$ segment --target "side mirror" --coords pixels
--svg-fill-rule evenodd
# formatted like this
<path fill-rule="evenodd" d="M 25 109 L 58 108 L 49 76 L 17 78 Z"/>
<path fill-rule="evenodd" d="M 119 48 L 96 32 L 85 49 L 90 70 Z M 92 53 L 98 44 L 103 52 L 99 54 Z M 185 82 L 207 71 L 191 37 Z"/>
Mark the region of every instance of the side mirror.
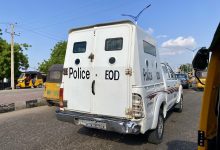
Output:
<path fill-rule="evenodd" d="M 209 50 L 204 47 L 202 47 L 196 54 L 192 62 L 192 67 L 193 65 L 194 70 L 205 70 L 207 68 L 209 61 Z"/>

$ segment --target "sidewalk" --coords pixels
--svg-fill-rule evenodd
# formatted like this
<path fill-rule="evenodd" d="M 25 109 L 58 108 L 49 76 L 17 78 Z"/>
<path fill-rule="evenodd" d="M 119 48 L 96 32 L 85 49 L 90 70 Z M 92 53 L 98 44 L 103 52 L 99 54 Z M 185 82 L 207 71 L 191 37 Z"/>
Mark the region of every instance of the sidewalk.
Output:
<path fill-rule="evenodd" d="M 35 88 L 33 89 L 16 89 L 12 91 L 13 90 L 0 90 L 0 112 L 17 110 L 40 105 L 45 105 L 47 101 L 43 100 L 43 92 L 44 88 Z"/>

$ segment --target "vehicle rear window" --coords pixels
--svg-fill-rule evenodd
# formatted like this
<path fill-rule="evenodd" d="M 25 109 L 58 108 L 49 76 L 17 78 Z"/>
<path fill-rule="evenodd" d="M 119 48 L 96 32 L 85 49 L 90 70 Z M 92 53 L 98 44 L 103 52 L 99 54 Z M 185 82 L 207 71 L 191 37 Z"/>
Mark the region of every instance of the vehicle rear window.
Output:
<path fill-rule="evenodd" d="M 83 42 L 75 42 L 73 46 L 73 53 L 84 53 L 86 51 L 86 47 L 87 43 L 86 41 L 81 41 Z"/>
<path fill-rule="evenodd" d="M 183 78 L 187 79 L 187 75 L 185 74 L 176 74 L 176 77 L 179 78 Z"/>
<path fill-rule="evenodd" d="M 50 71 L 48 74 L 47 78 L 47 82 L 55 82 L 60 83 L 62 80 L 62 71 Z"/>
<path fill-rule="evenodd" d="M 109 38 L 105 40 L 105 50 L 108 51 L 113 51 L 122 50 L 123 44 L 123 38 L 119 37 L 121 38 Z"/>
<path fill-rule="evenodd" d="M 154 56 L 156 56 L 156 47 L 149 43 L 145 41 L 143 41 L 144 52 Z"/>

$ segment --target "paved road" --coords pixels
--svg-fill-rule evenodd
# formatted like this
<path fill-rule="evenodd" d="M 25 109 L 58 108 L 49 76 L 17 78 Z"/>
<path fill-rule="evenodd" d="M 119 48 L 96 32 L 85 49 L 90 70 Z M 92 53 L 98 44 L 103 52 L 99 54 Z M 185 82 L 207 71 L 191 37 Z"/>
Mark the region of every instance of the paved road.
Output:
<path fill-rule="evenodd" d="M 164 141 L 159 145 L 148 144 L 144 135 L 122 135 L 115 133 L 102 131 L 93 129 L 89 129 L 71 124 L 57 121 L 54 114 L 55 108 L 46 106 L 28 109 L 2 114 L 0 114 L 0 149 L 5 150 L 9 150 L 13 149 L 20 150 L 32 150 L 45 149 L 50 150 L 57 149 L 68 150 L 73 149 L 80 150 L 118 150 L 116 149 L 125 150 L 135 149 L 146 150 L 186 150 L 196 149 L 197 145 L 197 131 L 201 101 L 202 92 L 197 92 L 190 90 L 186 90 L 184 93 L 184 111 L 181 113 L 170 113 L 165 125 Z"/>
<path fill-rule="evenodd" d="M 5 104 L 16 103 L 16 105 L 22 105 L 24 102 L 28 100 L 41 99 L 43 98 L 43 90 L 45 89 L 41 88 L 35 88 L 33 89 L 16 89 L 12 91 L 13 90 L 0 90 L 0 104 Z"/>

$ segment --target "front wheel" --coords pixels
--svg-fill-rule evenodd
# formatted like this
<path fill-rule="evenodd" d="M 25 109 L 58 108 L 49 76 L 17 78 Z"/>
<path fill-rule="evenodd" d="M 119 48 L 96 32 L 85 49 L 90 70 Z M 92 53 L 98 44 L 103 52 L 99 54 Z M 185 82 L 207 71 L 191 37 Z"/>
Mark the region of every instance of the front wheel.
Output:
<path fill-rule="evenodd" d="M 149 133 L 148 138 L 148 142 L 155 144 L 160 144 L 162 141 L 164 130 L 164 119 L 163 115 L 162 110 L 160 110 L 158 118 L 158 121 L 156 129 L 153 129 L 155 130 L 149 132 L 148 135 Z"/>

